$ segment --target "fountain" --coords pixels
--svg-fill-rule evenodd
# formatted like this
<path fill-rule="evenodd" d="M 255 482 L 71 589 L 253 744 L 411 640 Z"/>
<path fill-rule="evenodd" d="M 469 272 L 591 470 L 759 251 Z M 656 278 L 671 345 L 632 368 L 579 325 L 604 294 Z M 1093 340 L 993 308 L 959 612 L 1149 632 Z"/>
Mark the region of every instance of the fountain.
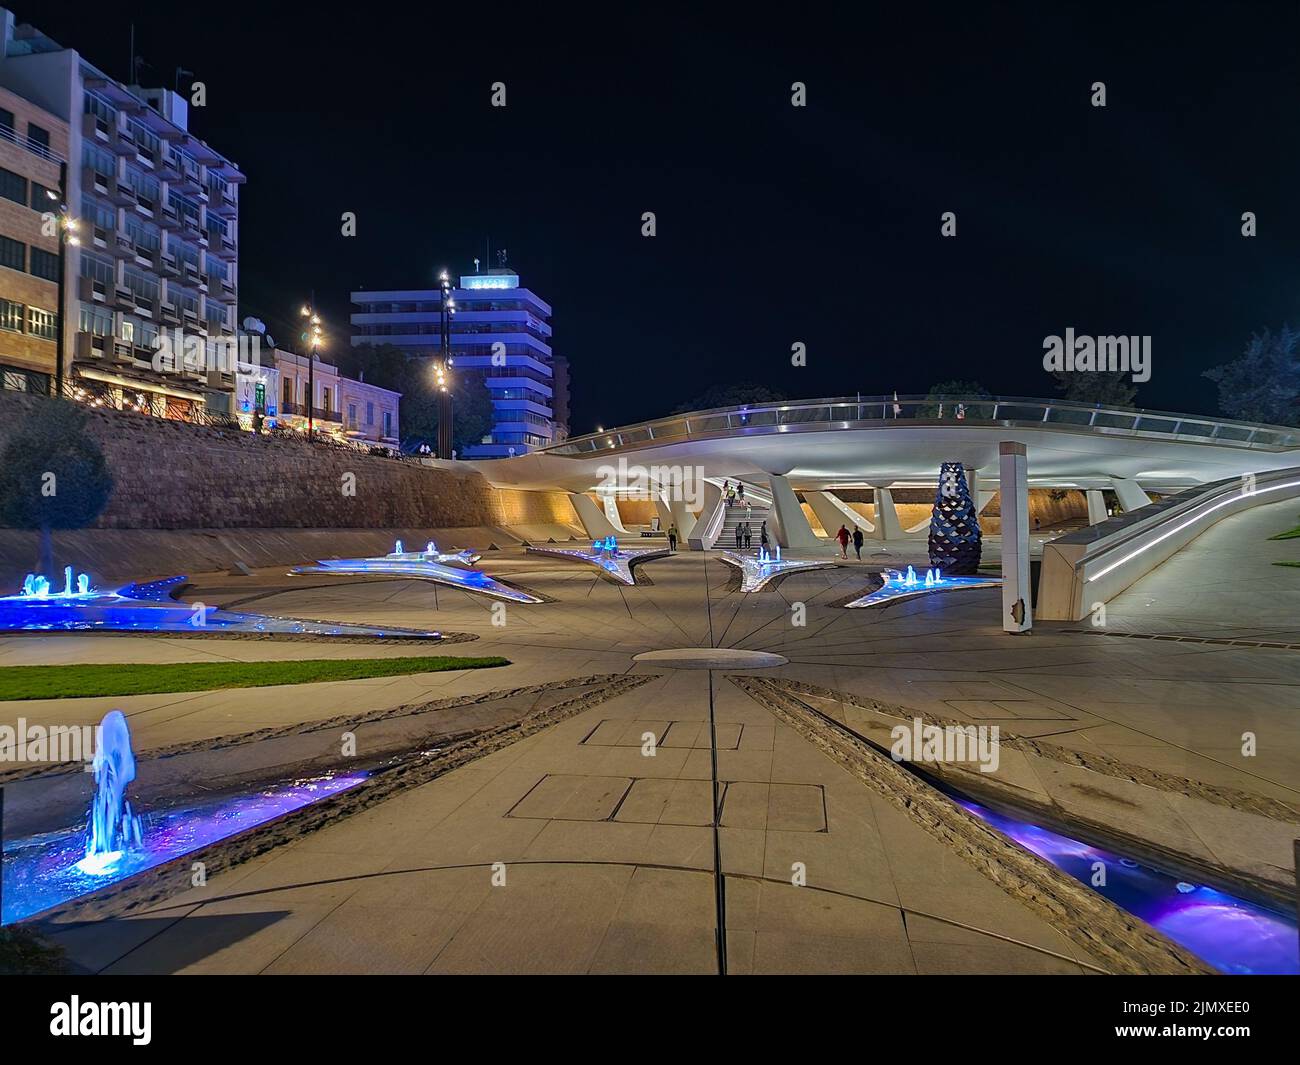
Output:
<path fill-rule="evenodd" d="M 670 552 L 665 548 L 631 548 L 619 546 L 616 536 L 610 535 L 593 539 L 590 548 L 574 549 L 555 546 L 527 546 L 527 553 L 580 561 L 599 568 L 620 584 L 630 585 L 636 584 L 632 572 L 633 566 L 649 559 L 666 556 Z"/>
<path fill-rule="evenodd" d="M 534 595 L 513 588 L 475 568 L 482 556 L 471 548 L 442 553 L 433 540 L 428 540 L 423 550 L 406 552 L 400 539 L 395 542 L 395 550 L 385 556 L 318 560 L 314 565 L 293 567 L 290 574 L 324 573 L 353 576 L 381 574 L 426 580 L 513 603 L 536 604 L 544 601 Z"/>
<path fill-rule="evenodd" d="M 142 825 L 125 796 L 127 786 L 135 779 L 136 765 L 126 718 L 121 711 L 113 710 L 106 715 L 97 729 L 97 746 L 92 766 L 95 784 L 87 828 L 85 857 L 75 865 L 78 870 L 89 875 L 104 875 L 113 871 L 128 851 L 141 849 L 143 845 Z"/>
<path fill-rule="evenodd" d="M 73 566 L 66 567 L 64 590 L 52 592 L 49 579 L 39 574 L 27 574 L 18 595 L 0 595 L 0 632 L 116 631 L 149 632 L 192 632 L 197 629 L 266 634 L 298 634 L 439 639 L 437 632 L 328 623 L 231 611 L 214 607 L 198 608 L 172 598 L 188 580 L 181 575 L 141 584 L 131 584 L 112 592 L 92 590 L 88 574 L 77 574 L 74 591 Z"/>
<path fill-rule="evenodd" d="M 967 589 L 997 587 L 1000 583 L 1000 578 L 979 576 L 945 576 L 941 568 L 928 567 L 922 579 L 916 572 L 914 566 L 908 565 L 905 572 L 895 571 L 885 571 L 880 574 L 882 582 L 880 587 L 845 604 L 847 608 L 876 607 L 932 592 L 945 592 Z"/>

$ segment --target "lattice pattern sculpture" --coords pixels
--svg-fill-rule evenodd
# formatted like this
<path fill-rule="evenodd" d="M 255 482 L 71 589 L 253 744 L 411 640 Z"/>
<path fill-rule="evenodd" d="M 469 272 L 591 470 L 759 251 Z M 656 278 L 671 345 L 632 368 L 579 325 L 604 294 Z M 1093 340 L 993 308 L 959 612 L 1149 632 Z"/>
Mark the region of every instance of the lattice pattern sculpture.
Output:
<path fill-rule="evenodd" d="M 946 462 L 941 465 L 938 493 L 933 508 L 928 541 L 930 564 L 939 568 L 945 576 L 976 575 L 981 560 L 982 538 L 976 506 L 972 499 L 962 464 L 957 462 Z"/>

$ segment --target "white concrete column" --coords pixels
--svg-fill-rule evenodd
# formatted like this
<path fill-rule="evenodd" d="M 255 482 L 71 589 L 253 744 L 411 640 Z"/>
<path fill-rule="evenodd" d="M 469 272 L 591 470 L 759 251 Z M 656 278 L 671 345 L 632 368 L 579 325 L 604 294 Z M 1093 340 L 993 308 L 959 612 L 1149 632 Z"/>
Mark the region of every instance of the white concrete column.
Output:
<path fill-rule="evenodd" d="M 771 514 L 774 526 L 772 530 L 779 545 L 788 550 L 805 550 L 822 546 L 822 542 L 813 532 L 795 494 L 786 477 L 772 474 L 769 479 L 773 502 Z"/>
<path fill-rule="evenodd" d="M 591 498 L 584 493 L 570 493 L 570 500 L 588 536 L 595 539 L 613 535 L 617 536 L 618 532 Z"/>
<path fill-rule="evenodd" d="M 1135 479 L 1117 479 L 1112 483 L 1119 502 L 1125 512 L 1131 512 L 1148 505 L 1152 502 L 1150 498 Z"/>
<path fill-rule="evenodd" d="M 1000 443 L 1000 504 L 1001 518 L 1002 622 L 1004 631 L 1015 634 L 1027 632 L 1032 628 L 1032 590 L 1030 560 L 1027 467 L 1027 452 L 1024 443 L 1004 441 Z"/>
<path fill-rule="evenodd" d="M 890 489 L 887 487 L 873 486 L 874 501 L 875 535 L 882 540 L 899 540 L 905 536 L 900 523 Z"/>
<path fill-rule="evenodd" d="M 971 497 L 976 509 L 977 517 L 992 499 L 995 494 L 993 490 L 986 489 L 981 483 L 979 470 L 968 466 L 964 468 Z"/>
<path fill-rule="evenodd" d="M 1099 489 L 1087 489 L 1086 495 L 1089 525 L 1094 525 L 1106 521 L 1108 517 L 1103 491 Z"/>

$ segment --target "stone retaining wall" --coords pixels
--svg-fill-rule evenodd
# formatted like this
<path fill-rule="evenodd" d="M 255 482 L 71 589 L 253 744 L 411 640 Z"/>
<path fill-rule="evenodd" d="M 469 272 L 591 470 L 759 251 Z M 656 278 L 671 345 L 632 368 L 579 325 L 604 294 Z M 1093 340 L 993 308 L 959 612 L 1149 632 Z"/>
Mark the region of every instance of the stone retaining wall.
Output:
<path fill-rule="evenodd" d="M 346 529 L 440 529 L 550 523 L 577 526 L 576 516 L 564 493 L 539 493 L 493 489 L 479 473 L 460 475 L 450 470 L 345 450 L 120 412 L 90 409 L 89 430 L 102 446 L 116 486 L 96 529 L 191 530 L 321 528 Z M 57 401 L 13 392 L 0 392 L 0 449 L 29 416 L 39 416 L 42 405 Z"/>

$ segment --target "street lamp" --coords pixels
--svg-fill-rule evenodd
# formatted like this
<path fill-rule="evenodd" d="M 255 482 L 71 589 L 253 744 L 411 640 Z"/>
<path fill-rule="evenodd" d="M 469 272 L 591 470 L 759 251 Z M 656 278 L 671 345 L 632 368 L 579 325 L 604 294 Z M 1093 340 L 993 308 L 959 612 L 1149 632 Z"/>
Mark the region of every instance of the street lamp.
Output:
<path fill-rule="evenodd" d="M 80 240 L 76 234 L 77 222 L 71 215 L 67 203 L 63 201 L 63 193 L 67 186 L 67 162 L 60 165 L 60 192 L 46 189 L 46 196 L 57 206 L 48 214 L 55 224 L 59 241 L 58 266 L 56 330 L 56 370 L 55 395 L 62 398 L 65 388 L 65 334 L 66 302 L 66 249 L 68 245 L 77 246 Z"/>
<path fill-rule="evenodd" d="M 444 268 L 439 277 L 441 293 L 440 314 L 440 327 L 441 347 L 439 360 L 435 367 L 435 383 L 438 390 L 439 411 L 438 424 L 438 453 L 440 458 L 451 459 L 453 450 L 452 435 L 453 408 L 452 395 L 449 385 L 449 373 L 453 361 L 450 352 L 450 323 L 456 309 L 448 272 Z"/>
<path fill-rule="evenodd" d="M 317 350 L 322 338 L 320 326 L 320 319 L 310 304 L 302 306 L 301 316 L 308 320 L 308 332 L 304 335 L 310 344 L 308 389 L 307 402 L 307 437 L 309 442 L 313 440 L 314 383 L 314 366 L 317 356 Z"/>

